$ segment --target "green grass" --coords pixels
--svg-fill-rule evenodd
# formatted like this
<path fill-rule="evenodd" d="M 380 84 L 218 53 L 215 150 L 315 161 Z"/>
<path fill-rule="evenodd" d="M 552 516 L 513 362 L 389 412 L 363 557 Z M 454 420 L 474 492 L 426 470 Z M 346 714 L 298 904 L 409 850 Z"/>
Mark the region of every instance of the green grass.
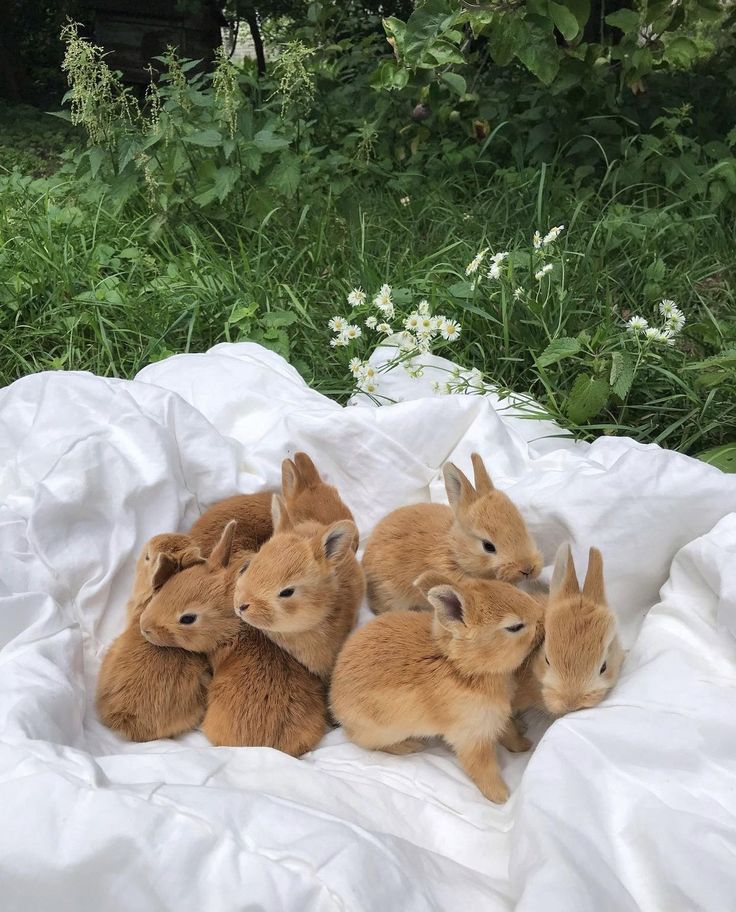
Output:
<path fill-rule="evenodd" d="M 29 372 L 51 369 L 88 370 L 106 376 L 131 377 L 146 364 L 173 352 L 202 351 L 219 341 L 249 338 L 271 345 L 288 357 L 312 386 L 344 401 L 352 387 L 346 367 L 350 349 L 330 349 L 327 321 L 334 313 L 347 314 L 346 294 L 356 284 L 373 293 L 384 282 L 430 298 L 436 310 L 461 317 L 462 338 L 437 350 L 465 366 L 479 368 L 503 388 L 532 393 L 549 413 L 584 437 L 617 432 L 693 453 L 736 439 L 736 402 L 732 377 L 703 386 L 702 371 L 687 369 L 713 353 L 736 346 L 736 285 L 733 225 L 704 205 L 686 204 L 660 187 L 629 188 L 625 198 L 603 185 L 577 197 L 562 162 L 540 171 L 499 169 L 487 162 L 440 181 L 413 180 L 409 207 L 402 206 L 395 190 L 359 188 L 333 202 L 324 193 L 260 210 L 256 196 L 235 219 L 176 218 L 162 224 L 151 215 L 121 216 L 100 196 L 89 197 L 73 182 L 12 177 L 0 185 L 0 383 L 6 384 Z M 612 399 L 602 413 L 584 422 L 571 422 L 566 409 L 571 388 L 581 370 L 605 375 L 605 346 L 622 335 L 625 317 L 636 312 L 651 318 L 661 297 L 676 299 L 689 321 L 676 349 L 649 360 L 624 400 Z M 487 243 L 495 250 L 528 245 L 533 230 L 561 223 L 568 226 L 559 246 L 564 254 L 549 290 L 530 304 L 517 304 L 508 293 L 489 294 L 486 286 L 465 298 L 448 290 L 465 282 L 464 265 Z M 535 360 L 553 338 L 584 335 L 584 351 L 577 357 L 540 371 Z M 0 146 L 0 168 L 14 162 Z M 528 288 L 535 286 L 527 274 L 515 276 Z"/>

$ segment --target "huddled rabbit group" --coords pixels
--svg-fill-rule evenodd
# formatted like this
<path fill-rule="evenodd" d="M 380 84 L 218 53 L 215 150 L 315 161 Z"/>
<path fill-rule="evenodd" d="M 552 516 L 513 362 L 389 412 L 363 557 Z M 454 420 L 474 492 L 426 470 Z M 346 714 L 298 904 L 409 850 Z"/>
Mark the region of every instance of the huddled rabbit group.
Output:
<path fill-rule="evenodd" d="M 518 727 L 522 712 L 535 706 L 553 716 L 597 705 L 616 682 L 623 657 L 615 617 L 606 603 L 601 552 L 591 547 L 585 582 L 581 589 L 568 545 L 559 549 L 549 590 L 531 583 L 541 572 L 542 558 L 516 506 L 494 486 L 479 454 L 472 454 L 474 484 L 452 462 L 443 471 L 449 505 L 425 503 L 398 508 L 378 523 L 366 544 L 362 565 L 356 558 L 360 538 L 351 512 L 333 486 L 326 484 L 306 453 L 283 461 L 281 494 L 236 495 L 210 507 L 186 534 L 160 534 L 148 541 L 138 561 L 124 630 L 104 656 L 98 682 L 97 709 L 104 724 L 135 742 L 171 737 L 199 727 L 214 745 L 270 746 L 298 757 L 316 746 L 335 720 L 360 747 L 400 754 L 421 750 L 429 738 L 440 737 L 451 747 L 465 771 L 489 800 L 502 803 L 509 796 L 496 759 L 496 743 L 516 752 L 531 746 Z M 365 595 L 376 618 L 352 632 Z"/>

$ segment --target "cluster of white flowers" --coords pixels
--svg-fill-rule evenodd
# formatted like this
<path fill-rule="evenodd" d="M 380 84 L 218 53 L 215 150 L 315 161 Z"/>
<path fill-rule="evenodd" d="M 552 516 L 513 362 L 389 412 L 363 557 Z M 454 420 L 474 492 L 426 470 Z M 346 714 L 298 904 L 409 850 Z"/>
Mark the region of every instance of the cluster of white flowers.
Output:
<path fill-rule="evenodd" d="M 411 198 L 407 195 L 408 196 L 401 197 L 400 200 L 400 204 L 405 207 L 410 205 L 411 201 Z"/>
<path fill-rule="evenodd" d="M 534 233 L 533 240 L 533 246 L 535 250 L 539 250 L 543 248 L 547 247 L 556 241 L 564 230 L 565 226 L 561 225 L 550 229 L 543 238 L 541 234 L 538 230 Z"/>
<path fill-rule="evenodd" d="M 481 393 L 486 391 L 485 385 L 482 372 L 477 368 L 473 368 L 468 371 L 462 371 L 458 366 L 451 371 L 449 380 L 444 382 L 437 380 L 432 383 L 432 389 L 436 394 Z"/>
<path fill-rule="evenodd" d="M 553 264 L 547 263 L 542 266 L 535 274 L 535 279 L 541 281 L 544 277 L 546 275 L 554 269 Z"/>
<path fill-rule="evenodd" d="M 501 274 L 501 264 L 508 258 L 509 254 L 506 250 L 493 255 L 491 259 L 491 264 L 487 273 L 487 277 L 490 279 L 495 280 L 499 279 Z"/>
<path fill-rule="evenodd" d="M 376 295 L 373 300 L 373 305 L 384 314 L 387 319 L 392 319 L 395 314 L 395 308 L 392 296 L 392 289 L 388 284 L 384 284 Z"/>
<path fill-rule="evenodd" d="M 490 248 L 485 248 L 477 253 L 476 255 L 467 266 L 465 272 L 466 276 L 469 276 L 477 272 L 481 265 L 489 249 Z"/>
<path fill-rule="evenodd" d="M 661 327 L 650 326 L 646 318 L 638 315 L 632 316 L 627 322 L 628 331 L 648 341 L 674 346 L 677 336 L 684 327 L 686 320 L 682 310 L 671 299 L 663 299 L 658 306 L 658 310 L 664 321 Z"/>

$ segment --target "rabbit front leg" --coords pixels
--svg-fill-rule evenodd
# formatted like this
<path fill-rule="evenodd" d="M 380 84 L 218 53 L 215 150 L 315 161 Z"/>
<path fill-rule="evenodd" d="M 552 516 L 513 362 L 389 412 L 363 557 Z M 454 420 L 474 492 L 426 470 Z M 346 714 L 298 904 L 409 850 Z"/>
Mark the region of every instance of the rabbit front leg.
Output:
<path fill-rule="evenodd" d="M 495 742 L 489 739 L 461 741 L 450 742 L 462 767 L 486 798 L 494 803 L 501 804 L 507 801 L 509 797 L 509 790 L 501 775 L 498 765 L 495 748 Z"/>
<path fill-rule="evenodd" d="M 518 728 L 516 719 L 512 716 L 508 721 L 498 740 L 503 747 L 512 752 L 524 752 L 529 750 L 532 744 L 530 740 L 522 735 Z"/>

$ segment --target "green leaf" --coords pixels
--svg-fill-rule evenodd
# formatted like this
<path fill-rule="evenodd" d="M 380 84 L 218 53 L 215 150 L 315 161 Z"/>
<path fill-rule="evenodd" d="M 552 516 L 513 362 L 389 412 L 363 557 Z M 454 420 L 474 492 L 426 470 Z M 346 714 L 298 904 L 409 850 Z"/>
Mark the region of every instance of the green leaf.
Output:
<path fill-rule="evenodd" d="M 625 33 L 629 33 L 639 28 L 640 16 L 638 12 L 628 9 L 621 9 L 606 16 L 605 20 L 607 24 L 619 29 Z"/>
<path fill-rule="evenodd" d="M 532 25 L 522 20 L 523 31 L 515 49 L 516 57 L 543 83 L 548 86 L 553 82 L 559 70 L 561 52 L 554 39 L 552 31 L 548 31 L 537 25 Z"/>
<path fill-rule="evenodd" d="M 299 186 L 301 175 L 299 161 L 296 156 L 289 154 L 283 157 L 269 175 L 268 184 L 289 198 L 293 196 Z"/>
<path fill-rule="evenodd" d="M 494 63 L 498 66 L 507 66 L 512 60 L 521 35 L 521 31 L 518 19 L 512 16 L 503 16 L 490 33 L 489 38 L 489 51 Z"/>
<path fill-rule="evenodd" d="M 566 0 L 566 6 L 574 16 L 581 31 L 587 23 L 590 16 L 591 7 L 590 0 Z"/>
<path fill-rule="evenodd" d="M 272 152 L 286 148 L 289 144 L 288 140 L 275 134 L 271 130 L 265 129 L 258 132 L 254 137 L 253 142 L 255 146 L 260 152 L 265 153 Z"/>
<path fill-rule="evenodd" d="M 544 368 L 573 356 L 580 351 L 581 345 L 578 339 L 569 337 L 563 337 L 554 340 L 549 344 L 541 355 L 535 360 L 539 368 Z"/>
<path fill-rule="evenodd" d="M 726 472 L 731 473 L 736 473 L 736 442 L 731 442 L 720 446 L 709 449 L 697 455 L 697 458 Z"/>
<path fill-rule="evenodd" d="M 600 379 L 593 379 L 589 374 L 582 374 L 577 377 L 570 393 L 566 408 L 568 416 L 573 422 L 580 424 L 600 413 L 607 403 L 611 391 L 608 383 Z"/>
<path fill-rule="evenodd" d="M 210 128 L 203 130 L 194 132 L 183 137 L 183 141 L 188 144 L 206 147 L 217 147 L 222 144 L 223 140 L 222 134 L 216 130 Z"/>
<path fill-rule="evenodd" d="M 567 41 L 574 39 L 579 31 L 578 21 L 574 14 L 565 6 L 550 0 L 548 7 L 549 13 L 556 27 Z"/>
<path fill-rule="evenodd" d="M 628 352 L 624 351 L 613 352 L 611 365 L 610 380 L 611 389 L 619 398 L 624 399 L 627 395 L 633 382 L 634 376 L 634 366 Z"/>
<path fill-rule="evenodd" d="M 448 289 L 450 294 L 454 297 L 459 298 L 469 298 L 473 297 L 474 291 L 472 284 L 467 281 L 461 281 L 456 283 L 455 283 Z"/>
<path fill-rule="evenodd" d="M 200 192 L 193 197 L 193 202 L 201 207 L 208 205 L 216 199 L 222 202 L 232 190 L 240 177 L 240 170 L 227 164 L 215 168 L 210 180 L 205 183 L 200 181 L 197 186 Z"/>
<path fill-rule="evenodd" d="M 452 72 L 444 72 L 441 77 L 444 82 L 460 96 L 465 95 L 467 86 L 466 85 L 466 81 L 463 76 Z"/>
<path fill-rule="evenodd" d="M 683 35 L 678 35 L 667 43 L 664 54 L 664 59 L 668 62 L 680 67 L 689 67 L 697 57 L 698 51 L 697 46 L 693 40 Z"/>

